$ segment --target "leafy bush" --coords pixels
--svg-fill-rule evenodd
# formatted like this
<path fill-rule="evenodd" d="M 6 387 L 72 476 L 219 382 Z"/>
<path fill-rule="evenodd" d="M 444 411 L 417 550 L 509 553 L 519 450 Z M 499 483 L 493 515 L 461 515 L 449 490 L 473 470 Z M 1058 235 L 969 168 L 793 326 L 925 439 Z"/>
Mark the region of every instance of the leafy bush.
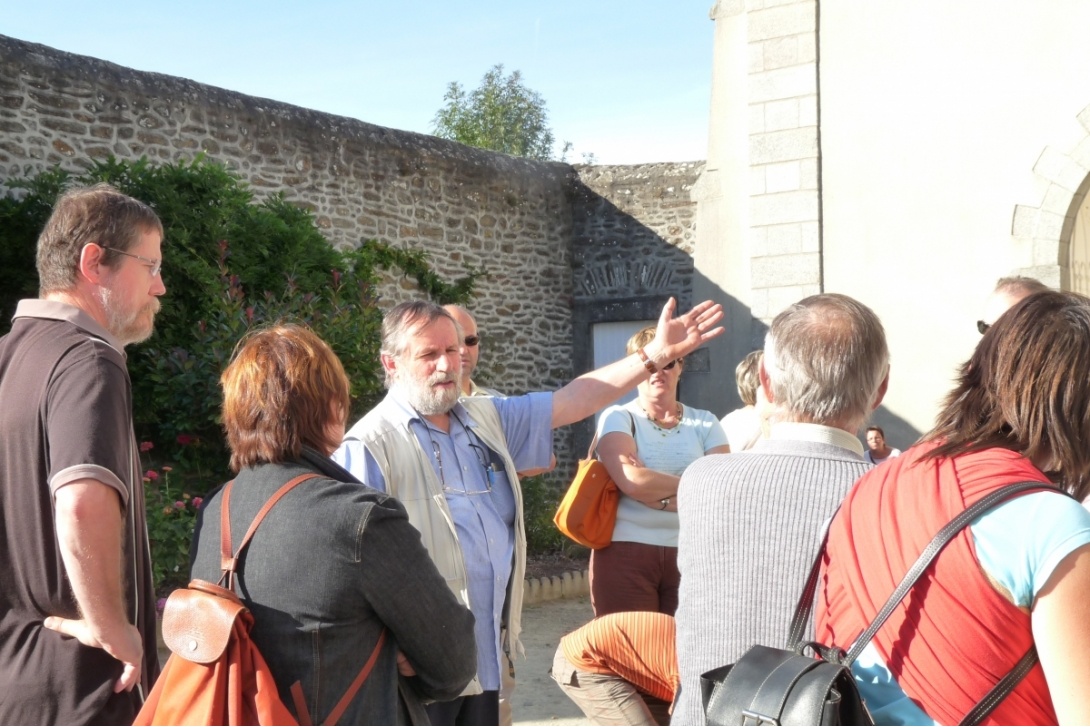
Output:
<path fill-rule="evenodd" d="M 352 419 L 363 415 L 383 394 L 379 357 L 381 317 L 373 292 L 378 268 L 396 266 L 416 277 L 423 292 L 442 303 L 467 301 L 480 270 L 467 270 L 466 276 L 448 285 L 432 271 L 424 252 L 393 249 L 368 240 L 357 250 L 345 252 L 333 249 L 318 230 L 311 213 L 276 196 L 257 202 L 247 185 L 226 168 L 199 157 L 190 163 L 154 165 L 145 161 L 97 161 L 79 177 L 56 168 L 5 184 L 17 192 L 0 199 L 0 334 L 7 331 L 17 300 L 36 295 L 37 279 L 34 259 L 36 240 L 58 195 L 69 186 L 107 182 L 154 207 L 165 225 L 163 277 L 167 290 L 153 336 L 147 344 L 129 348 L 129 368 L 134 390 L 134 422 L 139 439 L 160 444 L 154 460 L 172 467 L 169 477 L 149 480 L 149 526 L 155 546 L 157 585 L 180 563 L 185 572 L 192 529 L 191 507 L 169 509 L 186 498 L 170 499 L 181 492 L 199 497 L 228 478 L 227 454 L 221 431 L 219 377 L 241 336 L 253 326 L 280 320 L 305 323 L 330 344 L 343 363 L 352 385 Z"/>
<path fill-rule="evenodd" d="M 152 563 L 153 578 L 156 588 L 160 592 L 184 585 L 188 582 L 189 568 L 189 553 L 198 511 L 202 502 L 202 496 L 193 496 L 171 483 L 173 468 L 167 464 L 157 468 L 146 469 L 143 480 L 145 489 L 147 523 L 150 544 L 153 556 Z M 153 442 L 141 442 L 141 451 L 146 452 L 153 448 Z"/>
<path fill-rule="evenodd" d="M 525 524 L 528 552 L 537 555 L 561 553 L 571 556 L 587 553 L 587 549 L 571 541 L 558 530 L 552 519 L 564 491 L 553 483 L 548 475 L 537 475 L 521 479 L 525 516 Z"/>

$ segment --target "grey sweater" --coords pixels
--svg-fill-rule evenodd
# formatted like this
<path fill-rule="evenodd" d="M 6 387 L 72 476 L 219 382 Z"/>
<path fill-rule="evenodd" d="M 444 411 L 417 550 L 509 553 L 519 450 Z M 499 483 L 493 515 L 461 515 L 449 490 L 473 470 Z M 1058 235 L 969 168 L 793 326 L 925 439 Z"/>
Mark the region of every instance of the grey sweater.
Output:
<path fill-rule="evenodd" d="M 671 724 L 704 725 L 705 721 L 701 703 L 699 677 L 705 671 L 737 661 L 752 644 L 784 647 L 795 607 L 817 549 L 822 528 L 855 481 L 872 467 L 853 451 L 832 445 L 798 441 L 762 440 L 751 451 L 703 457 L 686 470 L 680 482 L 678 498 L 680 529 L 678 564 L 682 575 L 676 616 L 678 661 L 681 684 Z"/>

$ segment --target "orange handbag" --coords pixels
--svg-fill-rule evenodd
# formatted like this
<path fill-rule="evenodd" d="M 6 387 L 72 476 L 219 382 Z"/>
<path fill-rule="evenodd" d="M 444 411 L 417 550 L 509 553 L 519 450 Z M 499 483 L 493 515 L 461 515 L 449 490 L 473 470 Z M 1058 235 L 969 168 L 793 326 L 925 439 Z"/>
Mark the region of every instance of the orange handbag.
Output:
<path fill-rule="evenodd" d="M 615 524 L 620 493 L 605 467 L 594 455 L 598 437 L 594 435 L 586 459 L 579 461 L 577 473 L 559 505 L 554 517 L 554 523 L 563 534 L 580 545 L 593 549 L 601 549 L 611 544 Z"/>

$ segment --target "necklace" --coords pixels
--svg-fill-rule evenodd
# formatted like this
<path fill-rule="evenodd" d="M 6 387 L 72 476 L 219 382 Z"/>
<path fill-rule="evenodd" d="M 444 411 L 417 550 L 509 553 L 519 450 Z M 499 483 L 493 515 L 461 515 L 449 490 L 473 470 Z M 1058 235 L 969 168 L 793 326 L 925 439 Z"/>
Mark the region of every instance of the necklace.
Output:
<path fill-rule="evenodd" d="M 652 424 L 664 437 L 671 433 L 676 433 L 679 429 L 683 408 L 679 401 L 676 405 L 676 417 L 677 421 L 672 424 L 668 424 L 664 421 L 658 419 L 652 415 L 644 408 L 642 404 L 638 404 L 647 418 Z"/>

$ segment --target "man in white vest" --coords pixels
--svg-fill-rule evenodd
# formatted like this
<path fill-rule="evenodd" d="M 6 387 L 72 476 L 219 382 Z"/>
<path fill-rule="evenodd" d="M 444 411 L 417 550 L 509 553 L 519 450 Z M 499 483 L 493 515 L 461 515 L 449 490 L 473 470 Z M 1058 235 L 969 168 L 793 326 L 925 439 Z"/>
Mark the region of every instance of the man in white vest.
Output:
<path fill-rule="evenodd" d="M 432 724 L 499 724 L 498 699 L 502 669 L 511 670 L 511 660 L 519 647 L 519 636 L 525 566 L 525 536 L 522 499 L 516 472 L 548 466 L 552 453 L 552 429 L 582 420 L 623 395 L 666 363 L 682 357 L 721 333 L 722 308 L 708 301 L 675 318 L 673 298 L 664 307 L 654 340 L 635 354 L 581 376 L 559 390 L 504 398 L 472 397 L 459 400 L 463 336 L 451 315 L 439 306 L 422 300 L 400 304 L 384 316 L 381 355 L 389 394 L 349 431 L 333 458 L 367 484 L 399 498 L 449 585 L 475 615 L 478 676 L 460 699 L 429 706 Z"/>

